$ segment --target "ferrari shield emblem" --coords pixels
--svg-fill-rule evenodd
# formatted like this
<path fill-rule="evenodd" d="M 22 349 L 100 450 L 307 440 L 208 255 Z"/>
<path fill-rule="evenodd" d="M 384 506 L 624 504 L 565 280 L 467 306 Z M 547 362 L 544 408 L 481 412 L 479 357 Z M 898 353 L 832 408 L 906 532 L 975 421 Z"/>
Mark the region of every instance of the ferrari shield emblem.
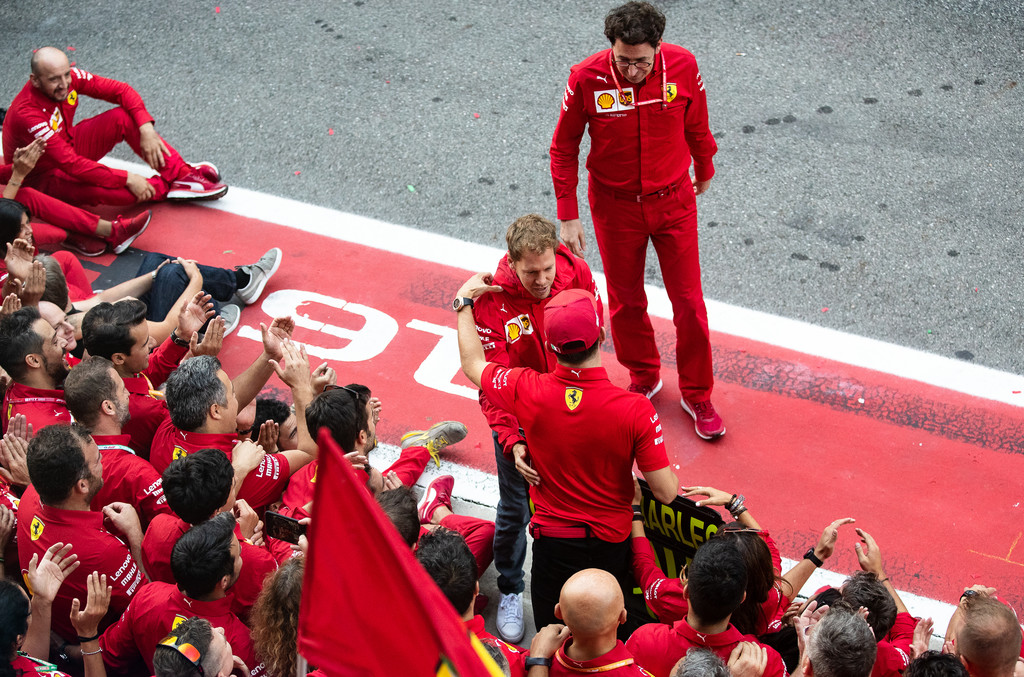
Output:
<path fill-rule="evenodd" d="M 579 405 L 582 399 L 583 392 L 581 389 L 573 387 L 567 387 L 565 391 L 565 403 L 570 411 L 575 410 Z"/>
<path fill-rule="evenodd" d="M 175 460 L 181 459 L 187 456 L 188 452 L 179 446 L 175 446 L 175 447 L 172 453 L 172 459 Z"/>
<path fill-rule="evenodd" d="M 667 83 L 666 88 L 666 102 L 671 103 L 677 95 L 677 87 L 676 83 Z"/>
<path fill-rule="evenodd" d="M 42 536 L 45 526 L 45 524 L 35 515 L 30 525 L 30 536 L 32 541 L 36 541 Z"/>

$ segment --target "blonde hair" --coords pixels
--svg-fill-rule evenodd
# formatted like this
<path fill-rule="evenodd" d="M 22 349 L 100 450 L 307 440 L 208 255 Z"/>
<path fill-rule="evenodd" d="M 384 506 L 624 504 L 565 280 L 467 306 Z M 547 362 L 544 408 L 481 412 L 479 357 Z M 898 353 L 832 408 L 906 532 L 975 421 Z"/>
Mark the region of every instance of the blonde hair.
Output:
<path fill-rule="evenodd" d="M 518 218 L 509 227 L 506 234 L 509 260 L 513 262 L 518 262 L 527 251 L 539 254 L 549 249 L 557 249 L 559 242 L 555 226 L 552 222 L 537 214 L 532 213 Z"/>

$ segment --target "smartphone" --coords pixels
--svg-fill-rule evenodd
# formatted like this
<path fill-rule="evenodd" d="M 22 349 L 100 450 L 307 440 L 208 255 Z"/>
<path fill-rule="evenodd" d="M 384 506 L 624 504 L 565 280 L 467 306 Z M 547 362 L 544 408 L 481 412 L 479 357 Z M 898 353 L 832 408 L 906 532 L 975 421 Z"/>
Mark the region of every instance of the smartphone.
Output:
<path fill-rule="evenodd" d="M 267 536 L 293 544 L 298 544 L 299 537 L 306 534 L 306 525 L 300 524 L 298 520 L 272 511 L 267 511 L 264 516 L 265 532 Z"/>

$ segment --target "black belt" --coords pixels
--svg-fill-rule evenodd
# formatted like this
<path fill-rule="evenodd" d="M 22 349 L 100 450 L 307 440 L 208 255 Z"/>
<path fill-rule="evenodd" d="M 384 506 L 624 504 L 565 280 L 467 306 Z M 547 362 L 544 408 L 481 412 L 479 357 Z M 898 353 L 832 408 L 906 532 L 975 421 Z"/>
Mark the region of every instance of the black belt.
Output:
<path fill-rule="evenodd" d="M 531 523 L 529 527 L 530 534 L 534 539 L 541 538 L 588 538 L 594 536 L 589 526 L 584 525 L 578 526 L 538 526 Z"/>
<path fill-rule="evenodd" d="M 601 188 L 611 194 L 615 199 L 625 201 L 643 203 L 663 199 L 668 197 L 675 193 L 678 189 L 678 185 L 674 184 L 659 190 L 645 194 L 637 194 L 624 192 L 609 188 Z"/>

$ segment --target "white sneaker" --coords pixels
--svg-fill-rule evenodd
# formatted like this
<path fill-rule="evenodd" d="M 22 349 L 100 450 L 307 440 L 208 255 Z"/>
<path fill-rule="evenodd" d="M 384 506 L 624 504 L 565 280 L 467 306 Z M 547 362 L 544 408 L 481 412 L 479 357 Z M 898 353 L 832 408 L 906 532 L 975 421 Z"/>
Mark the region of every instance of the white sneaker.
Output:
<path fill-rule="evenodd" d="M 514 593 L 512 594 L 501 594 L 496 620 L 496 625 L 499 636 L 505 641 L 516 644 L 522 641 L 525 631 L 523 620 L 523 593 Z"/>

